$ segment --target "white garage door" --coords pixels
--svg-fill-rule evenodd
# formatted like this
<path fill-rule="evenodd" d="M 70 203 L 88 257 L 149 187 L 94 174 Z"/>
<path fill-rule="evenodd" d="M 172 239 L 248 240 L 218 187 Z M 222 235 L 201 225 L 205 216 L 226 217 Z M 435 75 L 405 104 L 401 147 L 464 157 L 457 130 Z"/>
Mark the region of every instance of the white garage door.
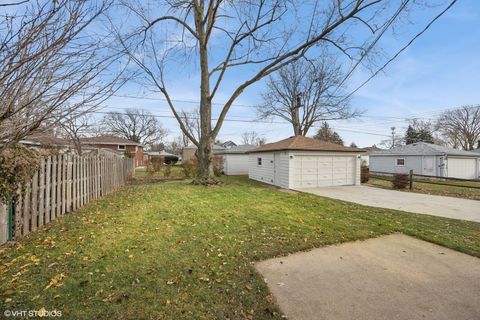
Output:
<path fill-rule="evenodd" d="M 294 157 L 293 171 L 291 176 L 292 182 L 292 186 L 298 188 L 313 187 L 330 186 L 353 185 L 355 184 L 355 178 L 356 174 L 355 170 L 356 166 L 356 156 L 315 156 L 299 155 Z"/>
<path fill-rule="evenodd" d="M 447 170 L 448 177 L 451 177 L 467 179 L 473 179 L 478 178 L 476 175 L 476 159 L 468 158 L 450 158 L 449 156 L 447 164 L 448 165 Z"/>

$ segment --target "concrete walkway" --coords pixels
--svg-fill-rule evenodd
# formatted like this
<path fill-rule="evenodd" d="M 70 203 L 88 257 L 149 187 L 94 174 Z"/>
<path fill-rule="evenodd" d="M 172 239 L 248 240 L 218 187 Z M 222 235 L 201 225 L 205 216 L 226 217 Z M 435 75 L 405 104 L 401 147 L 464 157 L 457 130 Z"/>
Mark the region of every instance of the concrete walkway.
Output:
<path fill-rule="evenodd" d="M 480 201 L 450 197 L 398 191 L 364 186 L 340 186 L 338 187 L 327 187 L 317 188 L 299 189 L 299 191 L 315 194 L 321 196 L 377 207 L 400 210 L 410 212 L 472 221 L 476 222 L 480 222 Z"/>
<path fill-rule="evenodd" d="M 400 320 L 468 320 L 479 319 L 480 311 L 480 259 L 427 242 L 403 235 L 395 234 L 359 242 L 353 242 L 322 248 L 256 263 L 255 267 L 262 274 L 278 304 L 289 320 L 296 320 L 381 320 L 391 319 Z"/>

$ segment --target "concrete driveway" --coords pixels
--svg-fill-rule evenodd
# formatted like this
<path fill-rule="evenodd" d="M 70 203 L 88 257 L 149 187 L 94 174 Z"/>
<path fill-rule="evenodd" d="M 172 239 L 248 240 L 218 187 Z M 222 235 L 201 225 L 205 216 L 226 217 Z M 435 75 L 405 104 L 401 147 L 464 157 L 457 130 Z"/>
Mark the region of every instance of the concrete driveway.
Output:
<path fill-rule="evenodd" d="M 261 273 L 280 307 L 289 320 L 390 320 L 469 320 L 480 319 L 480 259 L 427 242 L 399 234 L 322 248 L 264 261 L 255 264 L 256 269 Z"/>
<path fill-rule="evenodd" d="M 480 201 L 450 197 L 407 192 L 396 191 L 364 186 L 341 186 L 337 187 L 328 187 L 301 189 L 297 190 L 322 196 L 347 201 L 369 206 L 400 210 L 410 212 L 472 221 L 476 222 L 480 222 Z"/>

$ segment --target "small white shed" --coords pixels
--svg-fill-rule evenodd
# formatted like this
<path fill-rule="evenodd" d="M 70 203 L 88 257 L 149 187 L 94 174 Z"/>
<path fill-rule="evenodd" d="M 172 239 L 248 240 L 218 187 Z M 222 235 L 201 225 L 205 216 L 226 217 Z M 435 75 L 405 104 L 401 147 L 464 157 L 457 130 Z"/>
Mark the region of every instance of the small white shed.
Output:
<path fill-rule="evenodd" d="M 371 172 L 402 173 L 408 173 L 411 169 L 416 174 L 441 177 L 449 177 L 465 179 L 480 179 L 480 154 L 473 152 L 460 150 L 423 142 L 419 142 L 387 150 L 380 151 L 370 154 L 370 162 L 369 167 Z"/>
<path fill-rule="evenodd" d="M 360 155 L 363 151 L 357 148 L 352 148 L 302 136 L 294 136 L 274 143 L 266 144 L 249 152 L 249 178 L 255 180 L 285 188 L 293 189 L 348 185 L 360 185 Z"/>
<path fill-rule="evenodd" d="M 240 145 L 238 146 L 234 146 L 230 148 L 216 152 L 218 153 L 215 154 L 223 156 L 223 173 L 226 175 L 248 175 L 249 159 L 249 155 L 246 153 L 258 147 L 257 146 L 251 145 Z"/>

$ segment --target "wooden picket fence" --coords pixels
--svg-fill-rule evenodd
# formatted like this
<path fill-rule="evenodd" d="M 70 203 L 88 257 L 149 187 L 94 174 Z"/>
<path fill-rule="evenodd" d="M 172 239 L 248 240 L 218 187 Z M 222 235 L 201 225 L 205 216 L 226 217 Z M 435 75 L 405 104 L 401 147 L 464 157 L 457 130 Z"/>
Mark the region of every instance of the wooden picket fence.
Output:
<path fill-rule="evenodd" d="M 130 158 L 95 156 L 65 155 L 50 156 L 42 161 L 39 169 L 26 188 L 26 192 L 16 194 L 10 207 L 11 213 L 9 215 L 9 205 L 0 203 L 0 245 L 6 242 L 11 238 L 17 240 L 40 227 L 60 217 L 81 207 L 90 201 L 107 194 L 124 184 L 133 175 L 134 167 L 134 159 Z"/>

